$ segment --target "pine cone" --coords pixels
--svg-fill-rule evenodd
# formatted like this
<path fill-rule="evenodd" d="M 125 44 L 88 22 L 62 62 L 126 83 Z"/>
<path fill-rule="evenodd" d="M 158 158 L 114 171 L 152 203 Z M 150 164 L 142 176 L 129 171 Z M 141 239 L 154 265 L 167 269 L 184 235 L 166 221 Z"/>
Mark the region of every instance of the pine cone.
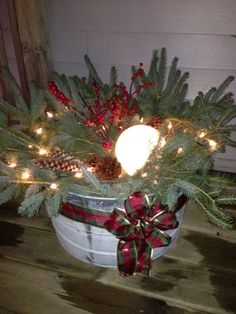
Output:
<path fill-rule="evenodd" d="M 160 129 L 162 125 L 163 121 L 161 117 L 159 116 L 154 116 L 145 124 L 148 125 L 156 129 Z"/>
<path fill-rule="evenodd" d="M 109 180 L 113 179 L 118 178 L 121 173 L 121 166 L 117 159 L 112 157 L 101 157 L 97 155 L 93 155 L 87 160 L 87 164 L 93 167 L 95 173 L 98 177 L 99 178 L 103 180 Z"/>
<path fill-rule="evenodd" d="M 39 158 L 33 160 L 33 164 L 41 168 L 48 168 L 53 170 L 57 170 L 69 172 L 77 172 L 80 170 L 79 165 L 79 163 L 75 161 L 74 162 L 66 161 L 56 160 L 52 158 Z"/>
<path fill-rule="evenodd" d="M 70 155 L 71 154 L 63 150 L 58 147 L 55 147 L 52 151 L 50 155 L 50 158 L 55 159 L 61 160 L 65 160 L 70 161 L 68 160 L 74 159 L 74 157 Z"/>

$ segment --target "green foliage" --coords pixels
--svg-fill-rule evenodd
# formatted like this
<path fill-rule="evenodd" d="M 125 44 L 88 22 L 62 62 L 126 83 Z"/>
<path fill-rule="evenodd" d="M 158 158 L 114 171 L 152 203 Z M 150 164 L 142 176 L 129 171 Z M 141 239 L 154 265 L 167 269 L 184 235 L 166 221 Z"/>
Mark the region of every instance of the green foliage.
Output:
<path fill-rule="evenodd" d="M 173 115 L 178 117 L 182 115 L 184 110 L 185 112 L 189 107 L 189 102 L 185 101 L 186 94 L 187 96 L 188 85 L 185 83 L 189 76 L 187 72 L 182 74 L 180 70 L 177 67 L 178 58 L 174 58 L 172 62 L 168 72 L 167 63 L 166 51 L 164 47 L 160 52 L 154 51 L 153 54 L 149 70 L 147 75 L 144 73 L 140 79 L 136 81 L 136 86 L 145 82 L 148 81 L 155 83 L 155 86 L 149 90 L 150 89 L 145 90 L 138 98 L 139 106 L 142 112 L 142 116 L 147 117 L 155 115 L 161 116 L 165 118 Z M 133 72 L 136 70 L 133 68 Z"/>
<path fill-rule="evenodd" d="M 174 58 L 168 66 L 166 50 L 164 48 L 159 51 L 154 51 L 147 74 L 143 71 L 137 78 L 131 80 L 130 94 L 139 89 L 142 84 L 155 83 L 153 87 L 141 89 L 137 96 L 138 107 L 136 117 L 125 117 L 124 128 L 140 123 L 140 117 L 144 118 L 145 123 L 154 116 L 158 116 L 164 121 L 160 132 L 162 137 L 166 135 L 167 124 L 171 121 L 174 125 L 175 133 L 169 132 L 167 144 L 162 147 L 160 140 L 145 166 L 133 176 L 123 175 L 117 179 L 102 181 L 86 167 L 87 157 L 94 153 L 100 156 L 114 155 L 114 145 L 119 134 L 116 125 L 109 126 L 109 135 L 113 145 L 111 151 L 103 149 L 100 131 L 96 126 L 89 128 L 84 122 L 84 117 L 89 117 L 95 108 L 96 94 L 90 83 L 98 83 L 101 100 L 111 97 L 114 92 L 114 86 L 119 81 L 116 67 L 111 67 L 109 83 L 103 83 L 89 57 L 85 55 L 85 61 L 89 74 L 88 78 L 61 75 L 53 73 L 52 78 L 59 90 L 71 100 L 68 106 L 57 102 L 55 97 L 46 90 L 40 88 L 32 83 L 30 87 L 30 104 L 27 104 L 14 78 L 4 67 L 0 73 L 4 80 L 12 98 L 12 104 L 0 99 L 0 202 L 4 203 L 15 197 L 21 199 L 19 213 L 31 217 L 38 213 L 41 208 L 45 208 L 49 216 L 55 216 L 60 210 L 60 204 L 67 199 L 68 193 L 118 198 L 121 202 L 133 192 L 140 191 L 154 195 L 155 200 L 168 205 L 170 210 L 174 212 L 178 194 L 180 190 L 190 199 L 196 202 L 211 222 L 225 229 L 231 229 L 235 223 L 233 219 L 221 206 L 225 204 L 236 205 L 236 196 L 225 192 L 225 188 L 230 185 L 235 185 L 235 181 L 223 175 L 212 174 L 212 160 L 207 139 L 214 139 L 222 150 L 225 145 L 236 146 L 236 142 L 230 137 L 232 131 L 236 131 L 236 126 L 231 121 L 236 115 L 236 107 L 232 93 L 227 93 L 226 89 L 234 78 L 229 76 L 218 88 L 212 88 L 206 93 L 199 92 L 191 104 L 186 98 L 188 89 L 187 81 L 189 74 L 178 69 L 178 59 Z M 32 163 L 34 159 L 39 159 L 39 147 L 46 147 L 50 149 L 57 147 L 70 153 L 75 160 L 80 162 L 83 179 L 75 178 L 73 173 L 56 170 L 41 168 Z M 30 179 L 25 181 L 21 179 L 22 171 L 27 168 L 30 173 Z M 202 129 L 207 132 L 206 138 L 198 139 L 197 132 Z M 19 167 L 9 168 L 9 162 L 14 158 L 18 161 Z M 40 136 L 34 130 L 41 126 L 45 132 Z M 131 67 L 131 73 L 135 74 L 141 68 Z M 54 119 L 48 119 L 46 111 L 53 113 Z M 50 187 L 53 182 L 58 185 L 54 191 Z M 180 147 L 182 153 L 177 153 Z M 25 196 L 22 202 L 22 192 Z"/>
<path fill-rule="evenodd" d="M 34 194 L 32 195 L 24 199 L 24 200 L 21 204 L 18 209 L 18 212 L 23 215 L 25 215 L 29 217 L 32 217 L 38 213 L 40 209 L 43 204 L 45 198 L 45 194 L 44 192 L 40 192 L 36 194 Z"/>

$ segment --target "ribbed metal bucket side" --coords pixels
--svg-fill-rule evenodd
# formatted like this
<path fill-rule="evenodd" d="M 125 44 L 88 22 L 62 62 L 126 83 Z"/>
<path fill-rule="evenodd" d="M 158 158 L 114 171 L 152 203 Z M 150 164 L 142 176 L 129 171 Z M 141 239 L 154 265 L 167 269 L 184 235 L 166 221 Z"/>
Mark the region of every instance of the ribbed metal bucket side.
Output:
<path fill-rule="evenodd" d="M 76 221 L 59 214 L 57 217 L 52 218 L 52 223 L 56 232 L 57 237 L 60 243 L 69 254 L 84 262 L 106 267 L 116 267 L 117 263 L 116 258 L 116 252 L 118 240 L 115 236 L 108 232 L 107 230 Z M 123 207 L 116 199 L 106 198 L 86 197 L 71 193 L 69 197 L 71 203 L 75 205 L 103 211 L 113 211 L 115 207 L 123 208 Z M 171 243 L 168 247 L 163 247 L 154 249 L 152 259 L 155 259 L 162 255 L 171 247 L 178 237 L 180 225 L 183 219 L 185 205 L 176 213 L 179 223 L 179 227 L 175 229 L 166 231 L 172 238 Z"/>

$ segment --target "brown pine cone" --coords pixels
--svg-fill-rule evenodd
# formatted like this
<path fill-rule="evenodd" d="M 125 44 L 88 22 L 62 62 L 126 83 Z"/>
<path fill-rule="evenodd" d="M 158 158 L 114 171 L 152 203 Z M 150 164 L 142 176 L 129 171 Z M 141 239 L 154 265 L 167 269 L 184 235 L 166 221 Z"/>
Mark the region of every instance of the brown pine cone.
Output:
<path fill-rule="evenodd" d="M 33 159 L 33 163 L 34 165 L 39 167 L 40 168 L 46 168 L 54 170 L 58 170 L 68 172 L 75 172 L 79 171 L 79 163 L 75 161 L 74 162 L 57 160 L 52 158 L 39 158 L 37 159 Z"/>
<path fill-rule="evenodd" d="M 111 180 L 117 178 L 118 178 L 121 173 L 122 167 L 121 169 L 121 164 L 116 160 L 118 159 L 108 156 L 110 157 L 101 157 L 97 155 L 93 155 L 87 160 L 87 164 L 93 167 L 94 171 L 98 178 L 102 179 L 103 180 Z"/>
<path fill-rule="evenodd" d="M 145 124 L 148 125 L 156 129 L 160 129 L 162 125 L 163 121 L 161 117 L 159 116 L 154 116 Z"/>

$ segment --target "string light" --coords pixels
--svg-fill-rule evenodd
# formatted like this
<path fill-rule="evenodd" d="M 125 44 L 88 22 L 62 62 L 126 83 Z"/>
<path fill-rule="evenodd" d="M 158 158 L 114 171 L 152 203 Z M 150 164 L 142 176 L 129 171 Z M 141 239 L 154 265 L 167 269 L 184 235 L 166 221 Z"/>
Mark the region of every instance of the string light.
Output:
<path fill-rule="evenodd" d="M 41 135 L 43 133 L 43 129 L 41 127 L 35 130 L 35 132 L 36 134 Z"/>
<path fill-rule="evenodd" d="M 200 138 L 202 138 L 206 136 L 207 132 L 203 130 L 199 130 L 201 131 L 198 131 L 197 136 Z"/>
<path fill-rule="evenodd" d="M 21 178 L 22 180 L 26 180 L 30 178 L 30 173 L 28 169 L 26 170 L 21 174 Z"/>
<path fill-rule="evenodd" d="M 183 152 L 183 148 L 179 147 L 177 151 L 177 154 L 181 154 Z"/>
<path fill-rule="evenodd" d="M 32 148 L 33 146 L 32 145 L 28 145 L 28 148 Z"/>
<path fill-rule="evenodd" d="M 166 142 L 165 138 L 163 137 L 160 141 L 160 146 L 161 148 L 165 146 Z"/>
<path fill-rule="evenodd" d="M 171 122 L 170 121 L 167 127 L 169 131 L 171 130 L 173 126 Z"/>
<path fill-rule="evenodd" d="M 209 139 L 208 142 L 211 150 L 214 151 L 217 147 L 217 142 L 216 142 L 213 140 Z"/>
<path fill-rule="evenodd" d="M 82 178 L 82 172 L 77 172 L 77 174 L 76 172 L 74 176 L 77 178 Z"/>
<path fill-rule="evenodd" d="M 54 115 L 52 114 L 54 113 L 48 112 L 47 113 L 48 118 L 53 118 Z"/>
<path fill-rule="evenodd" d="M 147 173 L 144 173 L 140 176 L 144 177 L 147 177 Z"/>
<path fill-rule="evenodd" d="M 58 184 L 54 183 L 53 182 L 50 186 L 50 189 L 55 190 L 58 188 Z"/>
<path fill-rule="evenodd" d="M 92 172 L 94 172 L 94 167 L 87 167 L 87 171 Z"/>
<path fill-rule="evenodd" d="M 143 123 L 144 119 L 142 116 L 140 119 L 140 123 Z"/>
<path fill-rule="evenodd" d="M 47 155 L 48 154 L 48 150 L 44 148 L 40 148 L 38 152 L 39 155 Z"/>
<path fill-rule="evenodd" d="M 13 161 L 11 162 L 10 162 L 8 166 L 11 168 L 16 168 L 17 164 L 17 163 Z"/>

